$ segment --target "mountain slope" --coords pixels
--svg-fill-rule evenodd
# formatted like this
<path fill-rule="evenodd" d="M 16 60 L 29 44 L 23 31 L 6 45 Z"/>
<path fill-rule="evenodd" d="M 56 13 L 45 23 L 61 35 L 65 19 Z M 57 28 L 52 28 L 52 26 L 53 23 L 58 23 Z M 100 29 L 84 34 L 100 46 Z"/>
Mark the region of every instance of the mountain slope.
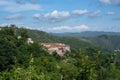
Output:
<path fill-rule="evenodd" d="M 120 36 L 118 35 L 102 35 L 100 36 L 89 38 L 90 41 L 95 44 L 99 46 L 113 50 L 118 49 L 120 49 Z"/>
<path fill-rule="evenodd" d="M 43 42 L 57 42 L 58 44 L 58 42 L 67 44 L 71 46 L 72 48 L 77 49 L 90 46 L 92 45 L 90 42 L 82 40 L 83 39 L 72 37 L 60 37 L 53 35 L 47 33 L 42 31 L 36 30 L 29 30 L 28 28 L 28 32 L 29 38 L 30 36 L 33 40 Z"/>
<path fill-rule="evenodd" d="M 57 34 L 56 33 L 53 35 L 64 36 L 64 37 L 67 36 L 72 37 L 79 38 L 85 41 L 90 42 L 95 45 L 98 46 L 109 49 L 110 50 L 120 49 L 120 32 L 99 32 L 95 31 L 91 32 L 92 31 L 85 31 L 87 32 L 75 33 L 63 33 L 59 34 L 61 33 Z"/>
<path fill-rule="evenodd" d="M 59 41 L 59 37 L 51 35 L 45 32 L 37 30 L 32 30 L 28 29 L 27 31 L 29 36 L 30 37 L 34 40 L 36 41 L 47 42 L 55 42 Z"/>

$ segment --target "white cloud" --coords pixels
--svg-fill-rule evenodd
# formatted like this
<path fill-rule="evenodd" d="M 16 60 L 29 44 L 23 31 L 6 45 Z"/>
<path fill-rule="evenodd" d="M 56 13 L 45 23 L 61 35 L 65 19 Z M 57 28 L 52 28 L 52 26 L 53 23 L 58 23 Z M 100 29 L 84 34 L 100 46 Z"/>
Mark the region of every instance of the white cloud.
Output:
<path fill-rule="evenodd" d="M 85 30 L 89 28 L 87 25 L 79 25 L 81 26 L 77 26 L 72 29 L 79 30 Z"/>
<path fill-rule="evenodd" d="M 60 11 L 54 10 L 53 12 L 45 14 L 44 17 L 47 18 L 57 19 L 69 17 L 70 15 L 70 13 L 66 11 L 58 12 Z"/>
<path fill-rule="evenodd" d="M 110 15 L 114 15 L 116 13 L 114 12 L 108 12 L 105 14 Z"/>
<path fill-rule="evenodd" d="M 10 1 L 12 2 L 5 0 L 6 1 L 2 1 L 4 0 L 0 1 L 0 5 L 4 7 L 1 9 L 2 11 L 15 12 L 25 11 L 32 10 L 40 10 L 41 8 L 41 6 L 37 4 L 28 3 L 22 4 L 17 4 L 16 2 Z"/>
<path fill-rule="evenodd" d="M 120 6 L 120 0 L 98 0 L 101 2 L 106 3 L 104 4 L 116 5 Z"/>
<path fill-rule="evenodd" d="M 82 15 L 88 13 L 88 10 L 84 9 L 86 10 L 75 10 L 72 12 L 73 14 Z"/>
<path fill-rule="evenodd" d="M 53 12 L 45 14 L 44 15 L 43 17 L 45 21 L 55 23 L 53 22 L 58 22 L 63 21 L 64 18 L 64 20 L 70 17 L 70 13 L 67 11 L 60 11 L 54 10 Z"/>
<path fill-rule="evenodd" d="M 58 30 L 71 30 L 72 28 L 68 26 L 60 26 L 56 27 L 48 28 L 48 30 L 53 30 L 51 31 Z"/>
<path fill-rule="evenodd" d="M 98 11 L 91 12 L 89 16 L 94 17 L 99 16 L 101 12 L 100 10 L 96 10 Z"/>
<path fill-rule="evenodd" d="M 35 10 L 40 10 L 40 6 L 36 4 L 27 3 L 27 4 L 20 5 L 16 4 L 15 4 L 12 6 L 5 7 L 5 9 L 3 10 L 10 12 L 18 12 L 22 11 Z"/>
<path fill-rule="evenodd" d="M 110 0 L 98 0 L 104 3 L 110 4 Z"/>
<path fill-rule="evenodd" d="M 9 20 L 14 19 L 20 19 L 24 17 L 22 14 L 16 14 L 8 16 L 5 18 Z"/>
<path fill-rule="evenodd" d="M 84 25 L 74 26 L 63 26 L 53 27 L 46 29 L 49 31 L 66 31 L 64 32 L 73 31 L 80 31 L 89 29 L 89 27 L 88 26 L 83 24 Z"/>
<path fill-rule="evenodd" d="M 36 14 L 34 14 L 33 17 L 38 19 L 42 16 L 38 13 Z"/>
<path fill-rule="evenodd" d="M 3 23 L 1 25 L 0 23 L 0 27 L 7 26 L 9 26 L 11 24 Z"/>
<path fill-rule="evenodd" d="M 8 5 L 12 4 L 9 2 L 4 0 L 0 0 L 0 6 Z"/>

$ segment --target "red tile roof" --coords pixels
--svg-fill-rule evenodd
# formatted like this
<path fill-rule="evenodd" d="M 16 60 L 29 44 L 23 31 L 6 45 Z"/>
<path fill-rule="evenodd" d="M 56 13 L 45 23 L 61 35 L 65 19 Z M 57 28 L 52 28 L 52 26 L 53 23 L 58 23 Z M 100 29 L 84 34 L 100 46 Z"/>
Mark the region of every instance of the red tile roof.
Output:
<path fill-rule="evenodd" d="M 64 47 L 67 45 L 60 43 L 42 43 L 42 45 L 48 48 L 53 48 L 58 47 L 56 48 Z"/>

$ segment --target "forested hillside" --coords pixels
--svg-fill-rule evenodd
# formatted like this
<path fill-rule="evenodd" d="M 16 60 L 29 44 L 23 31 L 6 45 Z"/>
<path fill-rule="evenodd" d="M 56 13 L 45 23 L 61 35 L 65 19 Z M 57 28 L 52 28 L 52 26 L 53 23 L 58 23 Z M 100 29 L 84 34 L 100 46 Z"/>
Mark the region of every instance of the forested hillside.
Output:
<path fill-rule="evenodd" d="M 120 35 L 102 35 L 100 36 L 89 38 L 90 41 L 96 45 L 106 48 L 113 50 L 115 50 L 120 49 Z"/>
<path fill-rule="evenodd" d="M 109 50 L 115 50 L 120 49 L 120 41 L 119 43 L 120 39 L 120 33 L 118 32 L 99 32 L 95 31 L 93 32 L 89 32 L 85 31 L 87 32 L 75 33 L 64 33 L 54 34 L 54 35 L 67 37 L 71 37 L 78 38 L 85 41 L 89 41 L 88 42 L 97 46 L 99 46 L 103 48 L 105 48 Z"/>
<path fill-rule="evenodd" d="M 12 25 L 9 27 L 7 26 L 3 28 L 0 28 L 0 80 L 120 80 L 120 75 L 119 77 L 120 71 L 120 53 L 107 53 L 103 51 L 102 51 L 96 47 L 93 46 L 89 47 L 86 43 L 86 47 L 81 48 L 78 50 L 71 50 L 71 53 L 67 53 L 63 56 L 62 57 L 60 56 L 56 53 L 54 53 L 50 55 L 41 45 L 38 38 L 34 43 L 27 43 L 27 38 L 31 36 L 28 35 L 27 29 L 23 28 L 18 28 L 14 25 Z M 72 41 L 71 38 L 64 38 L 67 39 L 65 43 L 69 42 L 67 40 Z M 49 40 L 49 37 L 46 38 L 44 38 Z M 44 33 L 47 35 L 50 35 L 46 33 Z M 74 43 L 71 42 L 73 45 L 75 42 Z M 34 35 L 36 34 L 34 33 L 33 33 Z M 40 40 L 41 42 L 43 41 L 41 40 Z M 74 44 L 77 45 L 77 44 L 78 43 Z"/>
<path fill-rule="evenodd" d="M 86 41 L 83 40 L 78 38 L 72 37 L 60 37 L 52 35 L 42 31 L 34 30 L 29 30 L 28 28 L 28 36 L 32 38 L 33 40 L 43 42 L 57 42 L 58 44 L 58 42 L 67 44 L 71 46 L 72 48 L 77 49 L 89 46 L 93 46 L 90 42 Z"/>

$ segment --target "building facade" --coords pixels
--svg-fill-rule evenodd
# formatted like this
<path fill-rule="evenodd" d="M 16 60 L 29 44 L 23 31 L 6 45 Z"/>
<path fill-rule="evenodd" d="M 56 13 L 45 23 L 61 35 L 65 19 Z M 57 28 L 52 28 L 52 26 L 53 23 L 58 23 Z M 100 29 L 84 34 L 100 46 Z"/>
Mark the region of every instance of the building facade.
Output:
<path fill-rule="evenodd" d="M 53 52 L 56 52 L 58 55 L 63 56 L 66 52 L 70 52 L 70 46 L 60 43 L 42 43 L 43 46 L 46 47 L 46 48 L 51 55 Z"/>

